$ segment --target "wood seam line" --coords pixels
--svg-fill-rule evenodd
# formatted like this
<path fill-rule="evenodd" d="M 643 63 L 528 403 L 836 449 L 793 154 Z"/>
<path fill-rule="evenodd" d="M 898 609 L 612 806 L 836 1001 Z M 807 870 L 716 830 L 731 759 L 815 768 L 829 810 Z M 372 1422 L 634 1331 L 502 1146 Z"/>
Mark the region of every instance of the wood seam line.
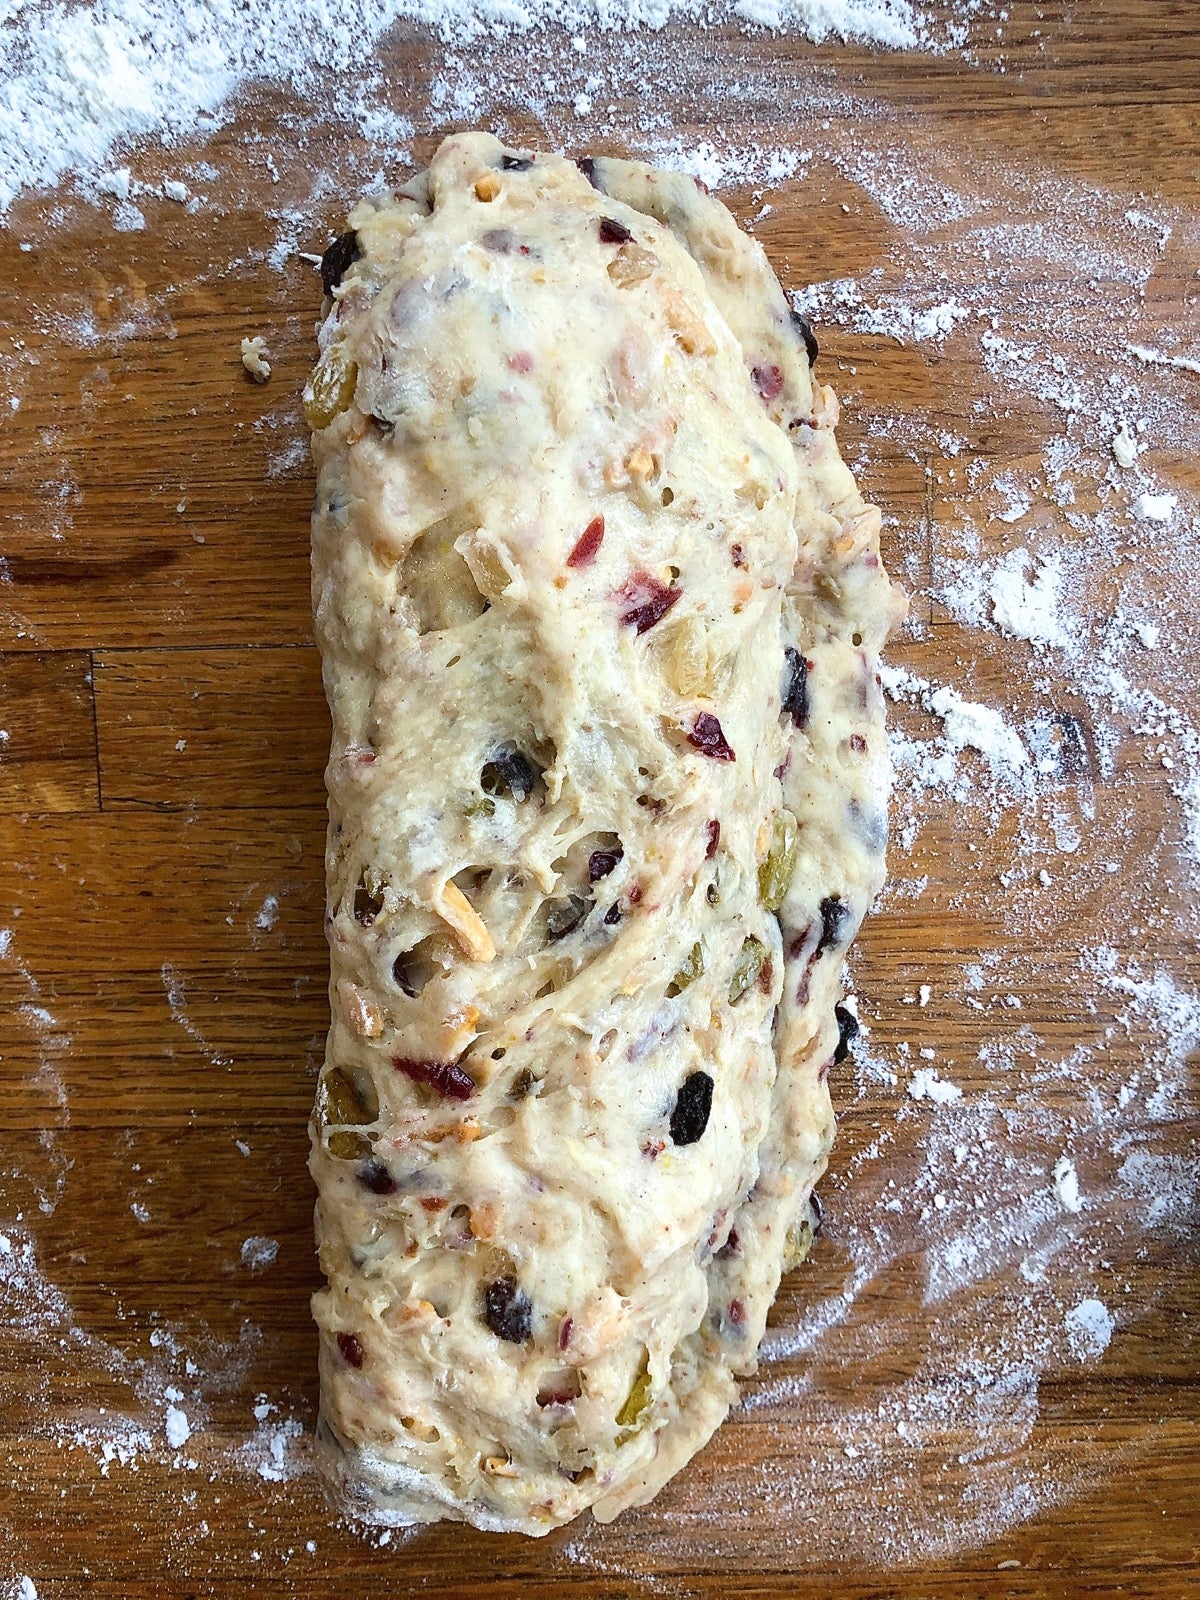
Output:
<path fill-rule="evenodd" d="M 94 754 L 97 785 L 97 798 L 96 811 L 102 813 L 104 809 L 103 798 L 103 785 L 97 703 L 97 688 L 95 650 L 89 649 L 88 654 L 89 671 L 88 670 L 93 733 Z"/>
<path fill-rule="evenodd" d="M 934 480 L 933 453 L 927 451 L 924 462 L 924 537 L 928 583 L 928 590 L 926 598 L 927 616 L 927 626 L 932 630 L 934 623 L 933 590 L 932 580 L 933 574 Z"/>

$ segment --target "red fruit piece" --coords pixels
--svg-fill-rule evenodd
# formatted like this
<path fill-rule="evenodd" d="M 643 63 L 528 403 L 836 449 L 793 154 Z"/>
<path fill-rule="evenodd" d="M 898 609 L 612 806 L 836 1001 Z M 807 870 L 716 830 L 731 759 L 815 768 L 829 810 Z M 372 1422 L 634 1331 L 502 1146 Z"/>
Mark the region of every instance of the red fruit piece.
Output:
<path fill-rule="evenodd" d="M 597 515 L 587 526 L 567 558 L 567 566 L 574 568 L 588 566 L 593 562 L 603 540 L 605 529 L 604 515 Z"/>
<path fill-rule="evenodd" d="M 395 1057 L 391 1060 L 393 1067 L 414 1081 L 429 1086 L 442 1097 L 458 1100 L 467 1100 L 477 1088 L 475 1080 L 456 1063 Z"/>
<path fill-rule="evenodd" d="M 337 1346 L 342 1356 L 349 1365 L 356 1369 L 361 1369 L 364 1363 L 365 1355 L 362 1344 L 356 1335 L 349 1333 L 341 1332 L 336 1335 Z"/>
<path fill-rule="evenodd" d="M 713 714 L 702 712 L 696 716 L 692 730 L 687 734 L 688 742 L 704 755 L 712 759 L 724 762 L 732 762 L 736 760 L 735 752 L 725 738 L 719 721 Z"/>
<path fill-rule="evenodd" d="M 713 819 L 708 822 L 706 826 L 708 840 L 705 855 L 705 860 L 710 860 L 714 857 L 720 841 L 721 828 L 719 820 Z"/>
<path fill-rule="evenodd" d="M 773 400 L 782 392 L 784 381 L 782 370 L 776 365 L 763 365 L 752 368 L 752 379 L 761 398 L 766 402 Z"/>
<path fill-rule="evenodd" d="M 621 615 L 621 623 L 634 627 L 640 636 L 661 620 L 680 598 L 682 592 L 679 588 L 665 586 L 647 572 L 636 572 L 617 593 L 624 605 Z"/>

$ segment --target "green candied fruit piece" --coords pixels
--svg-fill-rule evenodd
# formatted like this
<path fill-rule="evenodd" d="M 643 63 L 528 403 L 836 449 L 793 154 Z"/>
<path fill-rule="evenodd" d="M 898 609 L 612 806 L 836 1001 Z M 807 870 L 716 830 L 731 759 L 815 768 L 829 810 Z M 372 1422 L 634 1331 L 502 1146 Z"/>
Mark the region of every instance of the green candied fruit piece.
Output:
<path fill-rule="evenodd" d="M 768 955 L 767 946 L 755 936 L 749 936 L 744 941 L 734 969 L 729 991 L 729 1004 L 736 1004 L 758 979 Z"/>
<path fill-rule="evenodd" d="M 639 1371 L 632 1385 L 628 1396 L 617 1415 L 616 1419 L 618 1427 L 626 1431 L 625 1436 L 617 1441 L 622 1444 L 632 1433 L 651 1400 L 651 1381 L 648 1362 L 648 1352 L 643 1357 Z"/>
<path fill-rule="evenodd" d="M 325 428 L 339 415 L 348 409 L 354 397 L 358 373 L 357 365 L 354 361 L 345 359 L 335 346 L 324 354 L 308 380 L 303 394 L 303 408 L 306 421 L 314 431 Z"/>
<path fill-rule="evenodd" d="M 798 834 L 796 819 L 790 811 L 782 808 L 774 819 L 771 845 L 767 858 L 759 867 L 759 893 L 762 906 L 770 912 L 777 912 L 783 904 L 792 880 L 796 861 Z"/>
<path fill-rule="evenodd" d="M 667 986 L 666 993 L 668 997 L 675 997 L 703 974 L 705 969 L 701 946 L 698 941 L 693 946 L 688 958 Z"/>

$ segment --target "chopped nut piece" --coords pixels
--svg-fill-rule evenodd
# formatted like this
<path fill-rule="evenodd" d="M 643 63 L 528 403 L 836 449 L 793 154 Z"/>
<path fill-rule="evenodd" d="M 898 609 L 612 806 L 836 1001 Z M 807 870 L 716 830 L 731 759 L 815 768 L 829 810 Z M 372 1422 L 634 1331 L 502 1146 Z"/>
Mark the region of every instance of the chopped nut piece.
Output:
<path fill-rule="evenodd" d="M 649 278 L 660 264 L 659 259 L 653 252 L 634 242 L 621 245 L 607 267 L 609 277 L 621 287 L 626 287 Z"/>
<path fill-rule="evenodd" d="M 676 340 L 685 353 L 706 356 L 715 355 L 717 347 L 712 335 L 684 297 L 678 291 L 669 290 L 664 293 L 663 301 L 668 322 L 675 334 Z"/>
<path fill-rule="evenodd" d="M 442 888 L 434 909 L 450 929 L 457 945 L 470 960 L 486 964 L 493 960 L 496 953 L 494 943 L 484 923 L 460 889 L 449 880 Z"/>
<path fill-rule="evenodd" d="M 488 172 L 477 179 L 474 185 L 474 193 L 480 201 L 488 202 L 496 198 L 501 193 L 501 183 L 494 173 Z"/>
<path fill-rule="evenodd" d="M 346 979 L 338 981 L 337 994 L 346 1009 L 348 1022 L 353 1031 L 361 1038 L 376 1038 L 383 1032 L 383 1015 L 378 1006 L 358 986 Z"/>
<path fill-rule="evenodd" d="M 652 476 L 654 469 L 654 457 L 643 445 L 637 445 L 628 455 L 625 463 L 628 474 L 632 477 L 646 478 Z"/>

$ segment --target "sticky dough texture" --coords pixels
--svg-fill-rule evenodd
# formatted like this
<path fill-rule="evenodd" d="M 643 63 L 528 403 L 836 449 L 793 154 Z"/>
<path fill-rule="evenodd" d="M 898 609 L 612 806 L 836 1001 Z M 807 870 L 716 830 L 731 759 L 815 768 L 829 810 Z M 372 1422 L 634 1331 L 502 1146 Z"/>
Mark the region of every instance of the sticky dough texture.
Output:
<path fill-rule="evenodd" d="M 454 135 L 400 197 L 363 201 L 350 217 L 357 253 L 328 304 L 308 400 L 319 483 L 313 521 L 313 604 L 332 719 L 327 860 L 332 1022 L 311 1133 L 319 1250 L 323 1457 L 337 1497 L 354 1516 L 389 1524 L 448 1518 L 540 1535 L 590 1506 L 602 1521 L 650 1498 L 717 1428 L 755 1356 L 786 1259 L 801 1252 L 809 1194 L 833 1139 L 826 1072 L 838 1040 L 841 955 L 882 882 L 888 780 L 876 655 L 902 609 L 878 560 L 879 521 L 836 452 L 834 395 L 811 384 L 804 340 L 762 251 L 690 177 L 611 159 L 577 166 L 542 154 L 521 168 L 490 135 Z M 760 903 L 760 871 L 785 807 L 798 823 L 794 869 L 777 915 Z M 701 1071 L 713 1080 L 711 1116 L 696 1142 L 676 1143 L 670 1123 L 682 1083 Z M 808 718 L 782 711 L 789 644 L 807 664 Z M 731 983 L 749 939 L 766 948 L 761 970 L 732 1004 Z M 735 758 L 720 759 L 709 718 Z"/>

